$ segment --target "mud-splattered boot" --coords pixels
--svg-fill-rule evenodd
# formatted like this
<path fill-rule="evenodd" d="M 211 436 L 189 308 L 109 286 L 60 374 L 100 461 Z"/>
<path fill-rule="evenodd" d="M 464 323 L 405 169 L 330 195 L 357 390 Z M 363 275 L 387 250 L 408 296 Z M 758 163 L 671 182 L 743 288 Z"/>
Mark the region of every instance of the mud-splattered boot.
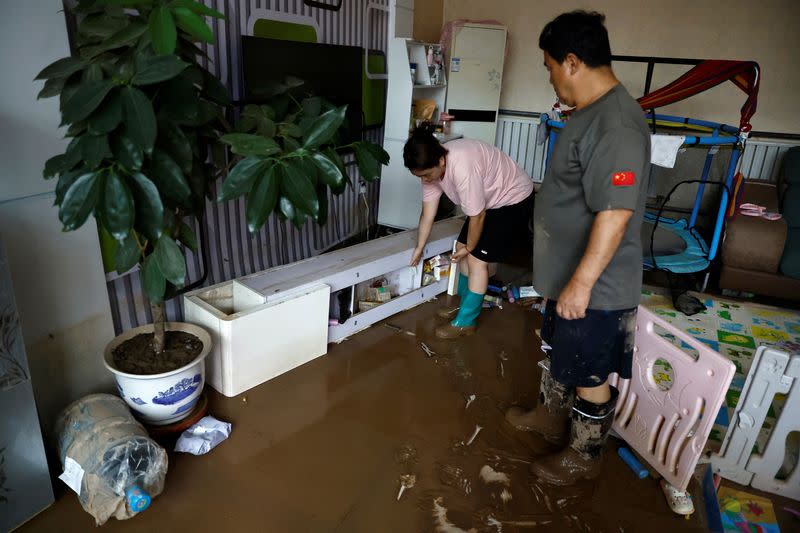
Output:
<path fill-rule="evenodd" d="M 582 479 L 594 479 L 600 474 L 603 458 L 603 451 L 613 420 L 618 391 L 612 387 L 610 400 L 603 404 L 594 404 L 578 397 L 573 406 L 569 446 L 560 452 L 534 462 L 530 470 L 542 481 L 556 485 L 570 485 Z"/>
<path fill-rule="evenodd" d="M 570 431 L 570 416 L 575 396 L 574 388 L 563 385 L 553 378 L 549 369 L 549 359 L 545 359 L 539 362 L 542 372 L 537 407 L 527 412 L 519 406 L 512 406 L 506 413 L 506 420 L 515 428 L 524 431 L 532 431 L 543 437 L 547 442 L 562 447 L 567 443 Z"/>
<path fill-rule="evenodd" d="M 470 291 L 467 287 L 461 297 L 461 304 L 458 313 L 453 321 L 447 324 L 437 327 L 435 331 L 436 338 L 445 339 L 455 339 L 460 337 L 474 334 L 477 327 L 476 322 L 477 318 L 480 313 L 483 300 L 483 294 L 478 294 Z"/>
<path fill-rule="evenodd" d="M 449 306 L 445 306 L 437 310 L 436 314 L 441 318 L 452 320 L 455 315 L 459 310 L 460 304 Z M 468 288 L 468 276 L 463 274 L 459 274 L 457 289 L 457 293 L 459 296 L 463 296 Z"/>

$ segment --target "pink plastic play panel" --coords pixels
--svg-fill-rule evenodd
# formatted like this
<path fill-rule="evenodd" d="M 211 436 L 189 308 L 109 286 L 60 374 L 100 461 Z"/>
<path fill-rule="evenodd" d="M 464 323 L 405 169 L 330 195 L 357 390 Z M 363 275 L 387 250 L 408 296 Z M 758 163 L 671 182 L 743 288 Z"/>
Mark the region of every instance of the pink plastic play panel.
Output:
<path fill-rule="evenodd" d="M 685 490 L 697 463 L 736 369 L 731 361 L 660 318 L 640 305 L 637 315 L 636 335 L 631 380 L 624 380 L 613 374 L 608 381 L 620 390 L 613 428 L 630 446 L 672 485 Z M 653 366 L 660 358 L 672 366 L 674 374 L 671 387 L 667 390 L 660 389 L 653 376 Z M 700 353 L 697 359 L 658 334 L 669 334 L 691 346 Z"/>

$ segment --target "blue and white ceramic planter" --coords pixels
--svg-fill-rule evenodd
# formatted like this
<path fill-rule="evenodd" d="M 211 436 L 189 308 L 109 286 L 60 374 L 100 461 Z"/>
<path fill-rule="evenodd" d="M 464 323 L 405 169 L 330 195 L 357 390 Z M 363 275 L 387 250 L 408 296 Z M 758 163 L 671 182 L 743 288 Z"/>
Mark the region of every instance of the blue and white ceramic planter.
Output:
<path fill-rule="evenodd" d="M 110 342 L 106 348 L 104 356 L 104 364 L 115 376 L 119 393 L 131 410 L 144 422 L 151 425 L 164 425 L 174 423 L 188 416 L 199 399 L 205 382 L 205 358 L 211 350 L 211 337 L 203 328 L 192 324 L 168 322 L 166 326 L 166 331 L 181 331 L 189 333 L 199 338 L 203 344 L 203 350 L 193 361 L 181 368 L 166 373 L 151 375 L 138 375 L 122 372 L 115 367 L 112 354 L 116 347 L 127 340 L 139 334 L 152 332 L 153 328 L 151 324 L 127 331 Z"/>

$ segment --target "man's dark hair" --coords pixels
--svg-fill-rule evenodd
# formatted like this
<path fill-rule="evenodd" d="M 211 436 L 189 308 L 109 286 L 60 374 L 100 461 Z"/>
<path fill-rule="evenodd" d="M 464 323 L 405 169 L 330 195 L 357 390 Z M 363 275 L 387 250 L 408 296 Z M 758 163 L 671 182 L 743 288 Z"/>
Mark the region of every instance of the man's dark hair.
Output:
<path fill-rule="evenodd" d="M 605 16 L 601 13 L 577 10 L 567 13 L 561 14 L 545 26 L 539 37 L 539 47 L 560 64 L 564 61 L 568 54 L 572 53 L 589 67 L 611 66 L 611 53 L 607 30 L 604 25 Z"/>
<path fill-rule="evenodd" d="M 415 129 L 406 143 L 404 147 L 403 154 L 404 163 L 407 168 L 413 172 L 427 170 L 438 165 L 440 159 L 448 152 L 434 136 L 432 127 L 426 124 L 422 124 Z"/>

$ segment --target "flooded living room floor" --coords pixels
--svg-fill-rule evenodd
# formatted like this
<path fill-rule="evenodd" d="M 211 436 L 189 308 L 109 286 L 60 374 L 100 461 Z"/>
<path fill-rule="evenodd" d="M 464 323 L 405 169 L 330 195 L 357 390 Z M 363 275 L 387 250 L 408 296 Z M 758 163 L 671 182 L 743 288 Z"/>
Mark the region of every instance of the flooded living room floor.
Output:
<path fill-rule="evenodd" d="M 513 430 L 502 415 L 512 402 L 533 406 L 539 383 L 540 342 L 534 332 L 542 321 L 538 312 L 505 303 L 504 309 L 484 310 L 477 335 L 456 341 L 439 341 L 432 331 L 442 321 L 434 314 L 444 297 L 393 317 L 329 349 L 328 354 L 231 399 L 209 390 L 209 414 L 233 424 L 232 436 L 205 457 L 171 453 L 165 490 L 144 513 L 122 523 L 113 519 L 103 526 L 103 531 L 435 532 L 594 531 L 707 531 L 702 508 L 688 520 L 670 512 L 656 479 L 638 480 L 614 452 L 620 441 L 609 439 L 604 470 L 598 480 L 566 488 L 551 487 L 537 481 L 527 469 L 532 456 L 548 452 L 547 445 L 532 435 Z M 56 503 L 23 527 L 20 531 L 93 531 L 94 520 L 80 508 L 77 498 L 58 481 Z M 788 527 L 793 519 L 775 502 L 779 518 Z M 693 485 L 696 505 L 702 507 L 698 486 Z M 398 500 L 401 484 L 409 485 Z"/>

